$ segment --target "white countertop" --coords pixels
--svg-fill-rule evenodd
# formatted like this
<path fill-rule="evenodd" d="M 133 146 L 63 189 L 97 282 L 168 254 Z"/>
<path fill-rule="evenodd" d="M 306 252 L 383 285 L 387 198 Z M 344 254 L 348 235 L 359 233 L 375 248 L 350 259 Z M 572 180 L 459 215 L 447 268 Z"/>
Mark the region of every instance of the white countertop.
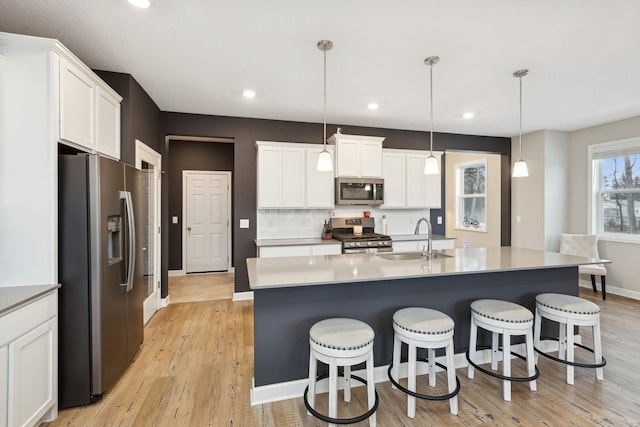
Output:
<path fill-rule="evenodd" d="M 26 286 L 4 287 L 0 287 L 0 315 L 4 315 L 18 308 L 24 304 L 36 299 L 45 294 L 60 287 L 57 283 L 54 285 L 38 285 Z"/>
<path fill-rule="evenodd" d="M 341 245 L 341 242 L 336 240 L 325 240 L 318 238 L 295 238 L 291 239 L 256 239 L 255 241 L 256 247 L 288 246 L 305 245 L 315 245 L 332 244 L 336 244 Z"/>
<path fill-rule="evenodd" d="M 424 234 L 405 234 L 403 235 L 390 235 L 393 241 L 424 241 L 428 240 L 428 235 Z M 449 238 L 445 236 L 441 235 L 433 235 L 431 240 L 456 240 L 456 238 Z"/>
<path fill-rule="evenodd" d="M 250 258 L 246 260 L 250 287 L 255 290 L 286 287 L 334 284 L 352 282 L 362 282 L 420 277 L 535 269 L 576 266 L 608 261 L 573 256 L 530 249 L 507 247 L 469 248 L 437 251 L 454 256 L 448 258 L 426 259 L 395 261 L 387 260 L 374 254 L 353 254 L 271 258 Z"/>

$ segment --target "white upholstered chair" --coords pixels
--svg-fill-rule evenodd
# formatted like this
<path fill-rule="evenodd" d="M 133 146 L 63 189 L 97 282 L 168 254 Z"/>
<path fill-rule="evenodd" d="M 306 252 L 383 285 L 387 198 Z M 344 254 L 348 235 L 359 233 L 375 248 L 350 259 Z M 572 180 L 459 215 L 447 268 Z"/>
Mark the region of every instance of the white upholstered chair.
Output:
<path fill-rule="evenodd" d="M 559 252 L 564 254 L 594 258 L 600 258 L 598 253 L 597 244 L 597 236 L 589 234 L 560 234 L 560 248 Z M 601 276 L 602 299 L 606 299 L 605 278 L 607 271 L 603 264 L 592 264 L 579 266 L 579 274 L 587 274 L 591 276 L 591 281 L 594 292 L 597 292 L 595 276 Z"/>

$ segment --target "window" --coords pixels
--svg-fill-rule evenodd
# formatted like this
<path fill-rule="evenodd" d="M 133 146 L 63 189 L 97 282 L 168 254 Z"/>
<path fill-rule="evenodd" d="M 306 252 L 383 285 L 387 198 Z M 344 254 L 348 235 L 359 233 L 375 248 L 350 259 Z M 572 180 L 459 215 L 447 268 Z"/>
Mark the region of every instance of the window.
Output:
<path fill-rule="evenodd" d="M 479 161 L 474 161 L 470 163 L 463 163 L 455 165 L 456 177 L 456 227 L 476 231 L 486 231 L 486 208 L 487 204 L 486 187 L 486 159 Z"/>
<path fill-rule="evenodd" d="M 627 241 L 636 241 L 640 243 L 640 137 L 627 140 L 594 145 L 589 147 L 589 151 L 592 164 L 592 181 L 591 220 L 592 232 L 605 239 Z"/>

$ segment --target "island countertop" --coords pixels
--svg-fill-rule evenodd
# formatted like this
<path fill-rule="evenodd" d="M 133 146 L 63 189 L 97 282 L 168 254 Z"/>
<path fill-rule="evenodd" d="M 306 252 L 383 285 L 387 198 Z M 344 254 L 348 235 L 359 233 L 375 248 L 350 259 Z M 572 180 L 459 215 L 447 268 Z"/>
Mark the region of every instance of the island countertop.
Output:
<path fill-rule="evenodd" d="M 446 258 L 407 260 L 387 260 L 375 254 L 352 254 L 273 258 L 247 258 L 247 264 L 250 287 L 254 290 L 302 286 L 325 285 L 342 283 L 363 282 L 433 276 L 444 276 L 461 274 L 482 273 L 567 267 L 606 262 L 602 260 L 566 255 L 553 252 L 511 247 L 496 247 L 492 248 L 465 248 L 437 251 L 451 256 Z"/>

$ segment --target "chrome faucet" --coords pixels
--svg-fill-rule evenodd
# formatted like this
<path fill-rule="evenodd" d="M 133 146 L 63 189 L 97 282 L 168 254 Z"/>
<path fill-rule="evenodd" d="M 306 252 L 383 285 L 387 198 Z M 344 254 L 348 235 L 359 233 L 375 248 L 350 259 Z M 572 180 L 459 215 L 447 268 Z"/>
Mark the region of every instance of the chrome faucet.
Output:
<path fill-rule="evenodd" d="M 416 226 L 414 234 L 419 235 L 420 233 L 420 226 L 423 221 L 427 223 L 428 229 L 428 241 L 426 253 L 423 246 L 423 255 L 427 257 L 427 259 L 431 259 L 432 255 L 432 229 L 430 221 L 426 218 L 422 217 L 424 218 L 419 219 Z"/>

